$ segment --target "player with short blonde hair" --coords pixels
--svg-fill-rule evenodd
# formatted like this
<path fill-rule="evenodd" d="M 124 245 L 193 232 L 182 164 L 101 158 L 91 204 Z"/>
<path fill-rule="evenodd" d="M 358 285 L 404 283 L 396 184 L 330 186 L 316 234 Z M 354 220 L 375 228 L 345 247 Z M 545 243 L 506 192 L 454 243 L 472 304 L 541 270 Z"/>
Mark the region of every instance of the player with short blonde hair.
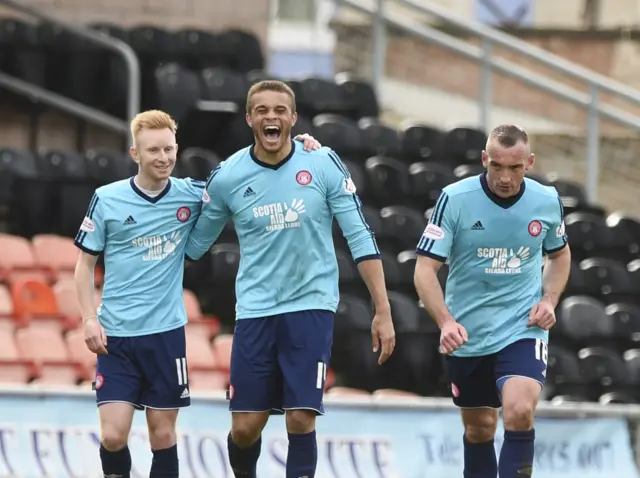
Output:
<path fill-rule="evenodd" d="M 138 175 L 97 188 L 75 240 L 76 247 L 82 249 L 74 272 L 87 347 L 98 355 L 95 384 L 101 431 L 100 453 L 104 477 L 129 478 L 131 469 L 131 457 L 127 444 L 134 411 L 145 409 L 153 458 L 150 477 L 179 477 L 179 468 L 175 426 L 179 409 L 190 405 L 190 395 L 185 338 L 186 315 L 183 298 L 184 249 L 187 237 L 200 213 L 205 183 L 191 178 L 180 179 L 171 177 L 177 160 L 176 122 L 164 111 L 153 110 L 139 113 L 131 123 L 132 146 L 129 153 L 138 165 Z M 106 276 L 101 303 L 96 312 L 93 279 L 94 267 L 100 254 L 104 254 Z M 310 149 L 320 147 L 313 138 L 305 136 L 305 146 Z"/>

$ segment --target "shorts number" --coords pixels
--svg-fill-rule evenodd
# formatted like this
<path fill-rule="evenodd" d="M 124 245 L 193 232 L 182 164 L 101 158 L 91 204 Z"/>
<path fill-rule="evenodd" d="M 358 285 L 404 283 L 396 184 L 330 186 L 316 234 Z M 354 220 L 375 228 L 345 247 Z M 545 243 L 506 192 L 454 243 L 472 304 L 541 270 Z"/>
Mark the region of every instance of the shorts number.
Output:
<path fill-rule="evenodd" d="M 178 381 L 178 386 L 184 386 L 188 385 L 188 378 L 186 358 L 182 357 L 183 358 L 176 358 L 175 363 L 176 361 L 176 366 Z"/>
<path fill-rule="evenodd" d="M 546 342 L 540 339 L 536 339 L 535 346 L 535 356 L 536 360 L 541 360 L 546 367 L 548 360 L 548 346 Z"/>
<path fill-rule="evenodd" d="M 316 388 L 319 389 L 323 389 L 325 380 L 326 380 L 327 370 L 326 364 L 322 362 L 318 362 L 317 365 L 317 369 Z"/>

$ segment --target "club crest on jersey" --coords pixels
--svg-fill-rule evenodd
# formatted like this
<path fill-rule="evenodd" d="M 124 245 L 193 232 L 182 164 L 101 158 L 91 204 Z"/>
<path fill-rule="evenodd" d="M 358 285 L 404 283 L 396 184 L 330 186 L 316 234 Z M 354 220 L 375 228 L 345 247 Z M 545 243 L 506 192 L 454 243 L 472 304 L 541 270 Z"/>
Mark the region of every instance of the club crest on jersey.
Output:
<path fill-rule="evenodd" d="M 305 186 L 311 183 L 312 179 L 312 177 L 311 173 L 305 170 L 300 170 L 296 175 L 296 181 L 301 185 Z"/>
<path fill-rule="evenodd" d="M 425 238 L 433 240 L 442 240 L 445 236 L 445 232 L 439 227 L 431 223 L 427 225 L 427 226 L 423 234 Z"/>
<path fill-rule="evenodd" d="M 534 220 L 529 223 L 528 227 L 528 231 L 531 236 L 536 237 L 542 232 L 542 226 L 541 222 L 537 220 Z"/>
<path fill-rule="evenodd" d="M 187 207 L 182 206 L 178 209 L 176 214 L 177 218 L 180 222 L 184 222 L 188 221 L 191 215 L 191 210 Z"/>

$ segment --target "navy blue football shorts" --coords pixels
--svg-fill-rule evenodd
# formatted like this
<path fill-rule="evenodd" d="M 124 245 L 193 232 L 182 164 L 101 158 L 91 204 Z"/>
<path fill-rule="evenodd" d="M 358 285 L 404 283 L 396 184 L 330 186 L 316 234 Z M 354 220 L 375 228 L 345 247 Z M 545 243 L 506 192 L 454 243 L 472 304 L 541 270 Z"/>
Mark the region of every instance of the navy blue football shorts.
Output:
<path fill-rule="evenodd" d="M 451 391 L 455 405 L 461 408 L 501 408 L 501 391 L 504 384 L 510 377 L 524 377 L 532 379 L 540 383 L 541 387 L 545 385 L 548 353 L 547 343 L 539 339 L 522 339 L 507 346 L 499 352 L 487 356 L 465 357 L 447 356 L 445 360 L 451 384 Z"/>
<path fill-rule="evenodd" d="M 307 409 L 319 415 L 324 414 L 323 400 L 324 386 L 332 348 L 334 312 L 322 310 L 310 310 L 282 314 L 261 318 L 236 320 L 231 357 L 229 398 L 231 412 L 268 412 L 281 415 L 285 410 Z"/>
<path fill-rule="evenodd" d="M 129 403 L 137 409 L 174 409 L 190 406 L 190 399 L 186 355 L 185 327 L 180 327 L 171 331 L 135 337 L 107 337 L 107 354 L 97 356 L 96 381 L 94 385 L 98 406 L 108 403 L 119 402 Z"/>

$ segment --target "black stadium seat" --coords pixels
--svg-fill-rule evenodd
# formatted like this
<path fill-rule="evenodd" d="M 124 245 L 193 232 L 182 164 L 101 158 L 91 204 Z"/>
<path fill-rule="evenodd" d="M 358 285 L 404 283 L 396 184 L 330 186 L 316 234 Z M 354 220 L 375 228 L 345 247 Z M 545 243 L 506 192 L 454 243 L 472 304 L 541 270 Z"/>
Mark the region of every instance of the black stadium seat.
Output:
<path fill-rule="evenodd" d="M 612 323 L 614 336 L 619 343 L 634 347 L 640 342 L 640 307 L 636 304 L 624 302 L 617 302 L 606 306 L 605 312 L 608 321 Z"/>
<path fill-rule="evenodd" d="M 473 164 L 463 165 L 457 166 L 453 171 L 456 180 L 460 180 L 479 175 L 485 172 L 484 166 L 479 162 L 477 164 Z"/>
<path fill-rule="evenodd" d="M 418 211 L 405 206 L 389 206 L 381 209 L 380 213 L 384 230 L 384 236 L 387 238 L 393 238 L 398 245 L 400 250 L 408 249 L 416 245 L 426 226 L 426 221 L 423 215 Z"/>
<path fill-rule="evenodd" d="M 0 211 L 9 207 L 12 197 L 15 192 L 13 188 L 14 183 L 17 177 L 29 178 L 33 178 L 37 176 L 38 172 L 38 163 L 36 157 L 28 151 L 8 148 L 0 148 Z"/>
<path fill-rule="evenodd" d="M 155 91 L 156 97 L 153 102 L 157 107 L 169 113 L 180 125 L 196 107 L 198 102 L 201 98 L 201 83 L 197 75 L 194 71 L 185 69 L 176 63 L 169 63 L 158 67 L 155 71 Z"/>
<path fill-rule="evenodd" d="M 184 67 L 191 70 L 200 70 L 215 66 L 220 62 L 220 49 L 218 36 L 211 32 L 198 29 L 183 29 L 174 33 L 174 38 L 173 42 L 175 51 L 175 60 Z"/>
<path fill-rule="evenodd" d="M 409 174 L 406 165 L 400 161 L 393 158 L 375 156 L 366 160 L 365 165 L 365 170 L 370 188 L 370 195 L 373 201 L 378 205 L 382 207 L 388 205 L 402 203 L 408 200 L 411 196 L 411 184 Z"/>
<path fill-rule="evenodd" d="M 361 131 L 355 122 L 339 115 L 327 114 L 322 114 L 314 117 L 313 121 L 314 135 L 320 143 L 335 150 L 338 155 L 348 157 L 352 157 L 357 160 L 363 159 L 365 156 Z"/>
<path fill-rule="evenodd" d="M 193 147 L 185 150 L 180 154 L 179 162 L 186 164 L 189 172 L 188 176 L 194 179 L 202 180 L 206 180 L 214 169 L 218 166 L 221 161 L 219 157 L 214 152 L 200 148 Z"/>
<path fill-rule="evenodd" d="M 574 296 L 563 300 L 559 306 L 558 315 L 558 327 L 560 332 L 577 344 L 583 344 L 590 339 L 607 338 L 613 336 L 614 331 L 612 322 L 607 320 L 605 313 L 604 305 L 599 301 L 591 297 L 585 296 Z"/>
<path fill-rule="evenodd" d="M 466 164 L 475 164 L 480 162 L 481 158 L 481 153 L 484 149 L 486 145 L 487 137 L 485 133 L 479 130 L 468 128 L 454 128 L 445 134 L 444 143 L 444 156 L 447 161 L 455 165 Z"/>
<path fill-rule="evenodd" d="M 579 266 L 586 284 L 590 288 L 590 292 L 594 294 L 600 294 L 601 296 L 616 297 L 633 294 L 635 291 L 629 274 L 624 264 L 610 259 L 596 258 L 589 258 L 580 262 Z"/>
<path fill-rule="evenodd" d="M 444 135 L 440 130 L 425 125 L 410 122 L 403 124 L 400 128 L 400 134 L 403 160 L 411 163 L 421 161 L 438 161 L 443 159 L 443 153 Z"/>
<path fill-rule="evenodd" d="M 342 91 L 343 98 L 349 106 L 349 113 L 354 115 L 352 119 L 357 120 L 363 118 L 378 118 L 380 111 L 377 97 L 371 84 L 365 81 L 357 79 L 348 73 L 340 73 L 336 75 L 335 81 Z"/>
<path fill-rule="evenodd" d="M 377 155 L 395 157 L 399 157 L 401 153 L 401 146 L 399 137 L 395 129 L 381 123 L 374 118 L 364 118 L 359 121 L 358 125 L 362 132 L 363 148 L 367 156 L 375 156 Z"/>
<path fill-rule="evenodd" d="M 625 387 L 630 382 L 625 363 L 619 353 L 614 350 L 603 347 L 589 347 L 581 349 L 578 353 L 578 358 L 580 362 L 581 374 L 586 384 L 591 386 L 588 393 L 593 396 L 600 392 L 613 391 L 618 388 Z"/>
<path fill-rule="evenodd" d="M 97 183 L 102 184 L 107 184 L 130 176 L 131 166 L 134 162 L 130 156 L 119 151 L 102 149 L 93 149 L 85 152 L 87 176 Z"/>
<path fill-rule="evenodd" d="M 246 77 L 235 71 L 229 69 L 214 67 L 201 70 L 202 92 L 202 99 L 207 101 L 222 102 L 229 102 L 237 105 L 240 111 L 245 112 L 246 98 L 249 88 Z"/>
<path fill-rule="evenodd" d="M 547 375 L 547 383 L 552 386 L 555 393 L 558 394 L 575 393 L 581 390 L 583 380 L 579 362 L 576 354 L 552 342 L 549 348 L 548 354 Z"/>
<path fill-rule="evenodd" d="M 608 248 L 611 244 L 611 237 L 610 230 L 607 226 L 605 219 L 601 216 L 591 213 L 575 212 L 565 215 L 565 221 L 566 231 L 573 254 L 578 260 L 592 255 L 601 248 Z"/>
<path fill-rule="evenodd" d="M 409 171 L 412 187 L 412 203 L 417 207 L 423 209 L 434 206 L 444 187 L 456 181 L 456 179 L 449 167 L 441 163 L 433 162 L 418 162 L 409 165 Z"/>
<path fill-rule="evenodd" d="M 300 82 L 296 94 L 296 99 L 297 107 L 300 113 L 307 116 L 312 117 L 325 113 L 328 114 L 338 114 L 346 117 L 350 117 L 348 104 L 346 104 L 342 89 L 335 82 L 319 78 L 307 78 Z"/>
<path fill-rule="evenodd" d="M 236 29 L 229 29 L 218 34 L 218 43 L 221 65 L 225 66 L 241 73 L 247 73 L 253 70 L 262 70 L 265 66 L 265 62 L 260 42 L 256 36 L 252 33 L 244 30 Z"/>

